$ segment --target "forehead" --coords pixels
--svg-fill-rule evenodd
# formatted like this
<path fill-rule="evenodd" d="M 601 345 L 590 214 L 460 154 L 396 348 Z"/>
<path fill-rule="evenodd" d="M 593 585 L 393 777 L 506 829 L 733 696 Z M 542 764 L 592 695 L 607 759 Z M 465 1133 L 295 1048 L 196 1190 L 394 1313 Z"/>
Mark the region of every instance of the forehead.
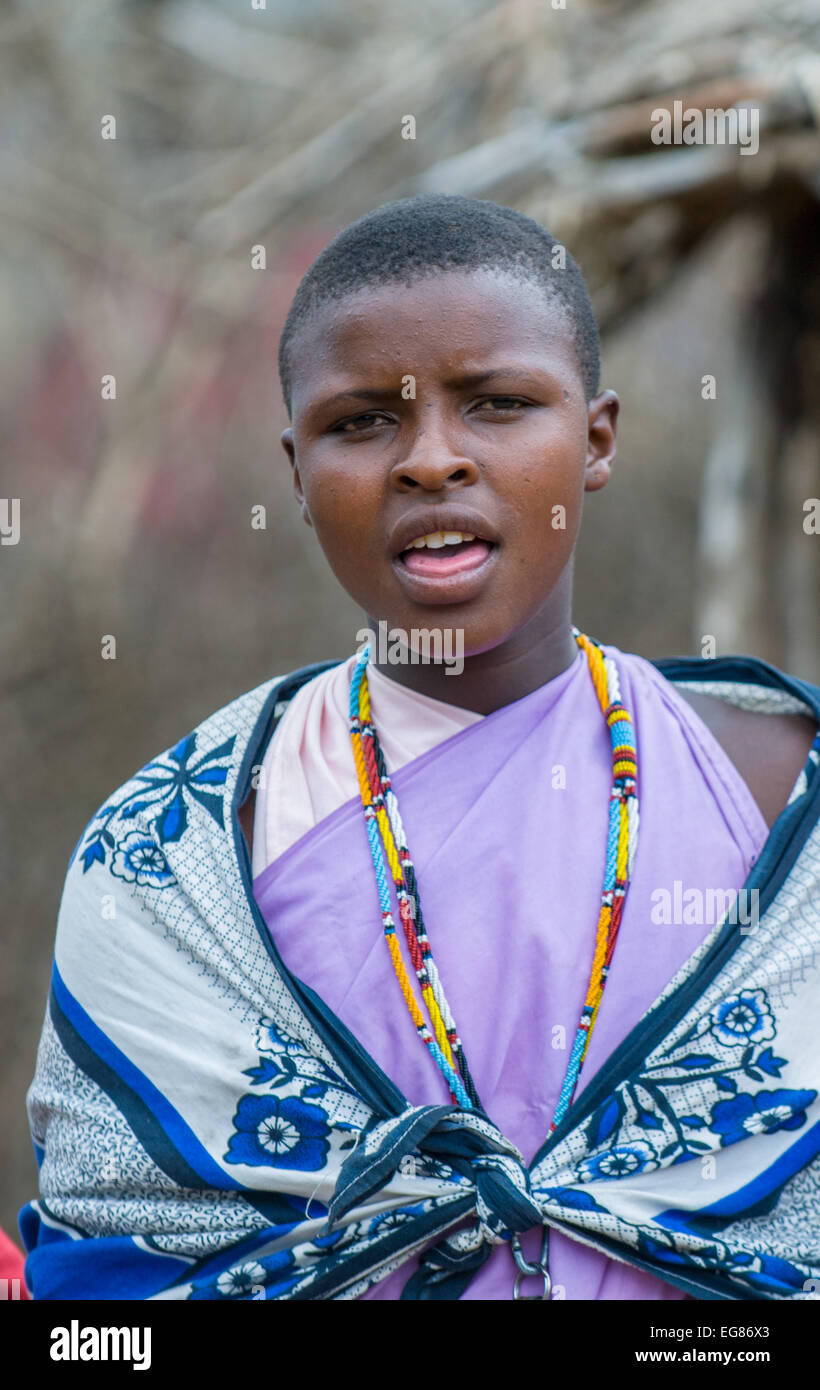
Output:
<path fill-rule="evenodd" d="M 396 371 L 418 375 L 491 365 L 495 359 L 525 356 L 574 378 L 580 371 L 566 307 L 531 279 L 489 270 L 459 271 L 438 272 L 406 284 L 388 283 L 363 287 L 337 301 L 318 306 L 299 327 L 291 345 L 291 370 L 294 402 L 327 387 L 329 377 L 394 376 Z"/>

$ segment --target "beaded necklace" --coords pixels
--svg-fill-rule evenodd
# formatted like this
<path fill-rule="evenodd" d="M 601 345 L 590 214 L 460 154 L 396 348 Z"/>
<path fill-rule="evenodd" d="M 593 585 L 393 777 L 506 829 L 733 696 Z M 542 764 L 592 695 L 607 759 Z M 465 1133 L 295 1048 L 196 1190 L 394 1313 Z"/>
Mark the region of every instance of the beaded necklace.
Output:
<path fill-rule="evenodd" d="M 359 651 L 351 682 L 349 727 L 371 854 L 378 887 L 384 936 L 405 1002 L 418 1034 L 447 1081 L 452 1101 L 467 1110 L 483 1109 L 470 1073 L 462 1042 L 444 992 L 424 924 L 415 872 L 398 806 L 372 719 L 366 669 L 370 645 Z M 633 864 L 638 835 L 637 752 L 631 715 L 621 702 L 619 676 L 615 660 L 605 655 L 600 645 L 572 627 L 573 638 L 586 657 L 594 688 L 611 737 L 613 770 L 604 876 L 593 960 L 586 993 L 550 1130 L 554 1132 L 572 1103 L 599 1010 L 614 951 Z M 417 1002 L 397 937 L 388 881 L 388 871 L 395 888 L 401 925 L 429 1019 L 428 1025 Z M 538 1266 L 524 1272 L 543 1272 L 547 1288 L 547 1271 Z"/>

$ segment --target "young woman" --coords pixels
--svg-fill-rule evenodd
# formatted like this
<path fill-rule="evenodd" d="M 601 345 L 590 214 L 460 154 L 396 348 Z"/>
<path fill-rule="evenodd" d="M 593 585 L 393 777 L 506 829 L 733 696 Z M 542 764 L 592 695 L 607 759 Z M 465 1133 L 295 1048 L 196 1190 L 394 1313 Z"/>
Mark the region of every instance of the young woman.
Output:
<path fill-rule="evenodd" d="M 365 613 L 371 638 L 354 653 L 275 678 L 216 714 L 119 789 L 89 824 L 69 869 L 58 928 L 52 993 L 29 1104 L 42 1192 L 21 1214 L 34 1298 L 513 1299 L 803 1298 L 820 1272 L 818 1049 L 818 689 L 750 657 L 652 662 L 594 641 L 572 625 L 572 567 L 584 496 L 607 483 L 615 454 L 618 397 L 600 388 L 598 334 L 580 270 L 543 228 L 507 207 L 439 196 L 380 207 L 345 230 L 321 254 L 300 285 L 282 336 L 279 370 L 292 425 L 283 434 L 298 503 L 338 580 Z M 438 660 L 425 660 L 432 635 L 442 637 Z"/>

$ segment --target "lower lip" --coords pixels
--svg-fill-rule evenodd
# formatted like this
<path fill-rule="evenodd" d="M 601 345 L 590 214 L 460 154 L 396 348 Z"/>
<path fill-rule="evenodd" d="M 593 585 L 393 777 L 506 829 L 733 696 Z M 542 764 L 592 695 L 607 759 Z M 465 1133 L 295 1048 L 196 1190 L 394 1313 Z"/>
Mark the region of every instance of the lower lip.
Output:
<path fill-rule="evenodd" d="M 498 546 L 477 540 L 464 546 L 458 553 L 440 556 L 434 550 L 420 549 L 410 552 L 412 569 L 400 555 L 393 562 L 394 568 L 411 595 L 420 601 L 440 604 L 462 602 L 474 597 L 481 588 L 494 564 Z"/>

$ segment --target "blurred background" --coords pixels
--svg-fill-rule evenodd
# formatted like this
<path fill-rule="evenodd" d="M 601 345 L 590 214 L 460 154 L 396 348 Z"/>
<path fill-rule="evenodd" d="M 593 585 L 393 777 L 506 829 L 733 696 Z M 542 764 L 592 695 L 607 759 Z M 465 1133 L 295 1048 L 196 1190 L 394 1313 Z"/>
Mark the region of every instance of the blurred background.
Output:
<path fill-rule="evenodd" d="M 278 333 L 300 275 L 336 230 L 377 203 L 422 191 L 462 193 L 508 203 L 542 220 L 582 264 L 603 334 L 603 382 L 622 397 L 619 457 L 611 486 L 589 498 L 576 569 L 576 622 L 600 639 L 649 657 L 682 653 L 749 652 L 819 682 L 820 538 L 804 529 L 806 500 L 820 497 L 820 11 L 815 0 L 600 0 L 153 0 L 7 0 L 0 18 L 2 450 L 0 499 L 19 499 L 20 540 L 0 545 L 2 944 L 0 1044 L 0 1223 L 17 1238 L 16 1211 L 37 1189 L 24 1105 L 45 1006 L 55 919 L 68 857 L 89 818 L 115 786 L 216 708 L 277 672 L 352 651 L 361 616 L 334 581 L 297 510 L 278 436 L 286 423 L 274 368 Z M 759 112 L 759 149 L 652 144 L 652 110 L 678 101 L 699 111 L 745 103 Z M 252 507 L 266 507 L 267 529 L 251 528 Z M 101 659 L 101 640 L 116 636 L 116 660 Z M 704 400 L 702 380 L 711 374 L 717 395 Z"/>

